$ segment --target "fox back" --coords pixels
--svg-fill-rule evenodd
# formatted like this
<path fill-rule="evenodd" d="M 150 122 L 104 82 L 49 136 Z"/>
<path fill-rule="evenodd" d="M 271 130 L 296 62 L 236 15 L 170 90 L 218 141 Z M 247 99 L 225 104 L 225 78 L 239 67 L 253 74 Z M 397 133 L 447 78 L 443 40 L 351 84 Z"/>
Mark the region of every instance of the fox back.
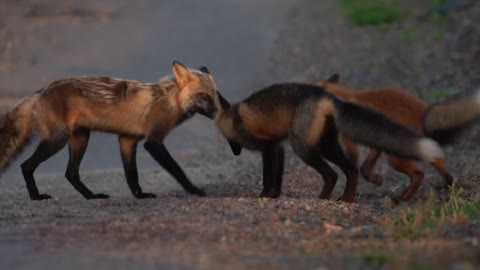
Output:
<path fill-rule="evenodd" d="M 390 119 L 411 129 L 419 133 L 422 131 L 422 118 L 427 109 L 427 104 L 416 97 L 404 91 L 389 88 L 368 90 L 360 90 L 352 89 L 335 82 L 319 81 L 318 85 L 324 86 L 327 91 L 347 101 L 353 102 L 370 109 L 380 112 Z"/>
<path fill-rule="evenodd" d="M 254 141 L 281 141 L 288 137 L 291 132 L 292 127 L 293 118 L 299 105 L 311 100 L 312 102 L 323 96 L 329 95 L 328 93 L 320 91 L 316 87 L 305 84 L 275 84 L 261 90 L 257 91 L 240 103 L 233 105 L 231 109 L 227 111 L 225 116 L 217 120 L 218 126 L 223 128 L 224 132 L 234 134 L 238 137 L 251 138 L 246 140 L 240 139 L 240 143 L 249 148 L 256 147 L 250 144 Z M 254 138 L 255 136 L 255 140 L 249 140 Z"/>

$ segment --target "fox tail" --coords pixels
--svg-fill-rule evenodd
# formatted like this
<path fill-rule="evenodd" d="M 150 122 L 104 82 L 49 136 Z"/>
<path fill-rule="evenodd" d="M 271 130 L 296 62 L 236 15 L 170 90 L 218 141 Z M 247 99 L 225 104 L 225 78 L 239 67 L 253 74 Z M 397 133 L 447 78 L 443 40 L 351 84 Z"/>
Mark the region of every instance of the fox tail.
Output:
<path fill-rule="evenodd" d="M 430 105 L 427 111 L 424 115 L 423 124 L 423 130 L 425 135 L 436 140 L 439 144 L 444 145 L 451 143 L 458 139 L 460 137 L 464 130 L 468 129 L 471 125 L 480 119 L 480 88 L 471 95 L 453 96 L 444 101 Z"/>
<path fill-rule="evenodd" d="M 354 141 L 367 146 L 378 149 L 390 154 L 410 159 L 423 160 L 429 162 L 433 162 L 438 159 L 443 157 L 443 152 L 440 146 L 434 140 L 421 136 L 407 128 L 390 120 L 381 114 L 355 104 L 335 98 L 333 99 L 335 108 L 333 111 L 334 121 L 339 132 L 345 135 Z"/>
<path fill-rule="evenodd" d="M 33 106 L 35 102 L 35 97 L 31 97 L 23 100 L 12 109 L 0 118 L 0 174 L 4 171 L 15 158 L 28 145 L 33 134 Z"/>

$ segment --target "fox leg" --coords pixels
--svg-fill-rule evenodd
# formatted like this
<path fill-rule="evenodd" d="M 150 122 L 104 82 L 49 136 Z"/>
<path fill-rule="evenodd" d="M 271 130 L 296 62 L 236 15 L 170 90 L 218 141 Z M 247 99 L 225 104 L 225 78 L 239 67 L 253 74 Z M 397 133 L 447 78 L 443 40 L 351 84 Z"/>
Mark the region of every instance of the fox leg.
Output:
<path fill-rule="evenodd" d="M 383 152 L 377 151 L 379 150 L 370 149 L 362 165 L 361 164 L 360 172 L 361 174 L 367 181 L 372 183 L 378 186 L 382 185 L 384 181 L 384 177 L 381 174 L 375 173 L 373 171 L 377 161 L 382 153 Z"/>
<path fill-rule="evenodd" d="M 437 171 L 441 173 L 444 178 L 446 186 L 449 187 L 453 184 L 453 176 L 447 171 L 444 160 L 442 159 L 437 159 L 436 161 L 431 164 L 436 168 Z"/>
<path fill-rule="evenodd" d="M 410 184 L 408 188 L 398 197 L 394 198 L 394 201 L 397 203 L 401 201 L 407 201 L 411 198 L 418 188 L 423 180 L 424 174 L 421 170 L 419 170 L 415 161 L 387 156 L 387 160 L 389 164 L 392 168 L 409 176 L 410 178 Z"/>
<path fill-rule="evenodd" d="M 295 153 L 308 165 L 316 170 L 322 177 L 324 181 L 324 184 L 320 193 L 319 198 L 322 199 L 329 199 L 337 181 L 338 175 L 331 167 L 329 164 L 324 161 L 322 153 L 320 148 L 316 147 L 312 148 L 306 145 L 303 140 L 297 137 L 292 137 L 291 142 L 292 147 Z"/>
<path fill-rule="evenodd" d="M 79 172 L 79 168 L 88 144 L 90 132 L 86 130 L 80 130 L 72 132 L 69 138 L 68 142 L 69 150 L 69 159 L 65 175 L 67 179 L 79 193 L 80 193 L 87 199 L 102 199 L 109 198 L 109 196 L 105 194 L 95 194 L 91 191 L 81 182 Z"/>
<path fill-rule="evenodd" d="M 60 151 L 64 147 L 68 140 L 68 136 L 66 132 L 59 134 L 52 138 L 42 140 L 35 151 L 30 158 L 29 158 L 21 164 L 22 173 L 26 182 L 27 189 L 31 200 L 39 200 L 50 199 L 51 196 L 47 194 L 40 194 L 36 185 L 34 177 L 34 172 L 39 165 Z"/>
<path fill-rule="evenodd" d="M 320 141 L 319 147 L 324 157 L 329 161 L 340 167 L 346 176 L 346 185 L 343 196 L 338 199 L 347 202 L 354 202 L 355 198 L 358 181 L 359 174 L 357 168 L 345 154 L 336 136 L 327 137 L 327 136 Z"/>
<path fill-rule="evenodd" d="M 144 145 L 145 148 L 160 165 L 171 174 L 186 191 L 192 194 L 200 196 L 206 196 L 205 191 L 194 186 L 187 177 L 184 172 L 181 168 L 171 156 L 167 150 L 164 144 L 148 138 Z"/>
<path fill-rule="evenodd" d="M 356 165 L 358 164 L 358 148 L 356 144 L 351 140 L 348 138 L 344 136 L 340 136 L 340 141 L 344 148 L 344 151 L 347 156 L 350 160 L 350 161 Z"/>
<path fill-rule="evenodd" d="M 263 176 L 263 189 L 259 197 L 275 198 L 279 197 L 281 193 L 281 187 L 283 176 L 283 161 L 284 153 L 282 147 L 277 145 L 265 147 L 262 152 Z"/>
<path fill-rule="evenodd" d="M 337 181 L 338 175 L 324 159 L 323 150 L 318 142 L 329 136 L 333 136 L 336 138 L 338 134 L 332 125 L 331 120 L 321 114 L 316 115 L 313 119 L 305 119 L 306 115 L 311 116 L 311 103 L 306 106 L 298 108 L 296 115 L 293 121 L 293 125 L 292 132 L 290 136 L 290 142 L 293 150 L 305 163 L 316 170 L 322 176 L 324 183 L 319 196 L 320 199 L 329 199 Z M 314 123 L 319 125 L 313 125 Z"/>
<path fill-rule="evenodd" d="M 274 174 L 275 172 L 274 178 L 274 182 L 273 186 L 272 197 L 276 198 L 279 197 L 282 191 L 282 187 L 284 168 L 284 164 L 285 154 L 283 146 L 279 146 L 276 150 L 275 169 Z"/>
<path fill-rule="evenodd" d="M 136 154 L 137 144 L 139 140 L 138 138 L 127 136 L 119 136 L 119 140 L 121 157 L 125 175 L 127 180 L 127 183 L 131 191 L 135 198 L 139 199 L 148 198 L 156 198 L 155 194 L 149 193 L 144 193 L 141 188 L 139 184 L 139 180 L 136 162 Z"/>

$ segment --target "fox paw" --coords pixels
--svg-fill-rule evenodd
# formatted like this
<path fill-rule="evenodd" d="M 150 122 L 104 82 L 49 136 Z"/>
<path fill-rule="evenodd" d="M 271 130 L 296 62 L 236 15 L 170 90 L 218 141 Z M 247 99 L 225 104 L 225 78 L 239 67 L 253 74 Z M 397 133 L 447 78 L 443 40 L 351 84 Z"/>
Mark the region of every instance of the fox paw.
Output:
<path fill-rule="evenodd" d="M 101 193 L 97 193 L 99 194 L 92 194 L 92 195 L 87 197 L 87 199 L 106 199 L 110 197 L 109 195 Z"/>
<path fill-rule="evenodd" d="M 135 193 L 135 197 L 138 199 L 144 199 L 154 198 L 158 197 L 154 194 L 152 193 L 148 193 L 140 192 L 136 194 Z"/>
<path fill-rule="evenodd" d="M 281 190 L 275 189 L 273 189 L 271 193 L 271 198 L 278 198 L 281 194 Z"/>
<path fill-rule="evenodd" d="M 193 188 L 195 189 L 192 189 L 188 191 L 189 193 L 200 197 L 204 197 L 206 196 L 206 192 L 204 190 L 197 188 Z"/>
<path fill-rule="evenodd" d="M 382 185 L 384 181 L 384 177 L 380 174 L 373 174 L 373 175 L 367 178 L 366 176 L 365 178 L 366 180 L 371 183 L 377 185 L 375 186 L 380 186 Z"/>
<path fill-rule="evenodd" d="M 31 196 L 30 195 L 31 200 L 45 200 L 53 198 L 50 195 L 46 194 L 39 194 Z"/>
<path fill-rule="evenodd" d="M 341 196 L 341 197 L 337 199 L 337 201 L 342 202 L 349 203 L 353 203 L 355 202 L 355 198 L 350 198 L 345 196 Z"/>
<path fill-rule="evenodd" d="M 263 189 L 259 196 L 259 197 L 264 198 L 274 198 L 272 197 L 273 193 L 273 190 L 270 189 L 266 190 L 268 189 Z"/>

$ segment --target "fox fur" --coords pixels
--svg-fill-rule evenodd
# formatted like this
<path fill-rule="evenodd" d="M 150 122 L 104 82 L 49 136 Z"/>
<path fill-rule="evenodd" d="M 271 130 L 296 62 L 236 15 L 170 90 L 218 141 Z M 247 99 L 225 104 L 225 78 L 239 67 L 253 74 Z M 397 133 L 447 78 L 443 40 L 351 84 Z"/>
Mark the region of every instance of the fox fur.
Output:
<path fill-rule="evenodd" d="M 213 119 L 220 108 L 214 80 L 205 67 L 198 70 L 189 69 L 175 61 L 172 66 L 173 76 L 164 78 L 157 83 L 142 83 L 137 81 L 108 77 L 85 76 L 58 80 L 38 91 L 32 96 L 24 99 L 9 112 L 0 119 L 0 173 L 4 171 L 36 134 L 40 137 L 40 143 L 33 155 L 20 165 L 25 179 L 30 198 L 34 200 L 49 199 L 49 195 L 39 193 L 33 175 L 36 167 L 55 154 L 68 144 L 70 155 L 65 177 L 86 199 L 107 198 L 106 194 L 94 194 L 80 180 L 79 167 L 87 146 L 91 130 L 118 134 L 122 160 L 128 184 L 133 195 L 137 198 L 151 198 L 153 194 L 143 192 L 138 182 L 138 176 L 135 158 L 137 143 L 145 138 L 145 149 L 190 193 L 202 196 L 206 193 L 192 184 L 180 167 L 170 155 L 164 145 L 163 140 L 172 129 L 198 112 Z"/>
<path fill-rule="evenodd" d="M 319 81 L 317 84 L 324 87 L 327 91 L 344 100 L 355 103 L 381 113 L 393 121 L 406 127 L 419 134 L 423 134 L 422 125 L 423 116 L 427 110 L 428 104 L 408 93 L 404 91 L 390 88 L 369 90 L 355 90 L 339 84 L 340 75 L 335 74 L 325 81 Z M 410 177 L 410 184 L 395 201 L 407 201 L 412 197 L 420 185 L 424 177 L 424 174 L 415 160 L 402 158 L 391 154 L 387 154 L 386 158 L 390 167 Z M 361 175 L 368 181 L 378 185 L 382 185 L 384 180 L 382 175 L 374 172 L 375 165 L 382 153 L 379 149 L 371 148 L 360 168 Z M 346 136 L 341 136 L 341 140 L 347 155 L 350 159 L 356 163 L 358 158 L 358 151 L 356 143 Z M 431 163 L 444 177 L 446 185 L 451 185 L 453 182 L 453 178 L 447 170 L 443 159 L 437 159 Z"/>
<path fill-rule="evenodd" d="M 342 133 L 363 144 L 380 149 L 403 157 L 424 160 L 431 162 L 443 156 L 443 152 L 433 140 L 422 137 L 398 124 L 392 122 L 382 115 L 373 111 L 339 99 L 322 88 L 314 85 L 294 83 L 275 84 L 255 92 L 244 100 L 231 106 L 224 105 L 216 119 L 216 123 L 221 132 L 228 140 L 248 149 L 261 152 L 263 165 L 263 189 L 260 196 L 276 198 L 281 194 L 281 190 L 284 160 L 284 151 L 281 143 L 288 138 L 294 151 L 304 162 L 318 171 L 323 177 L 325 183 L 320 194 L 320 198 L 328 200 L 336 183 L 338 175 L 325 160 L 330 161 L 339 166 L 346 175 L 347 179 L 347 184 L 341 200 L 348 202 L 354 202 L 358 178 L 357 167 L 347 158 L 342 150 L 338 140 L 338 132 Z"/>
<path fill-rule="evenodd" d="M 423 118 L 422 127 L 426 135 L 434 139 L 442 145 L 449 144 L 459 139 L 464 131 L 480 120 L 480 89 L 468 94 L 456 95 L 447 98 L 446 100 L 430 105 Z"/>

